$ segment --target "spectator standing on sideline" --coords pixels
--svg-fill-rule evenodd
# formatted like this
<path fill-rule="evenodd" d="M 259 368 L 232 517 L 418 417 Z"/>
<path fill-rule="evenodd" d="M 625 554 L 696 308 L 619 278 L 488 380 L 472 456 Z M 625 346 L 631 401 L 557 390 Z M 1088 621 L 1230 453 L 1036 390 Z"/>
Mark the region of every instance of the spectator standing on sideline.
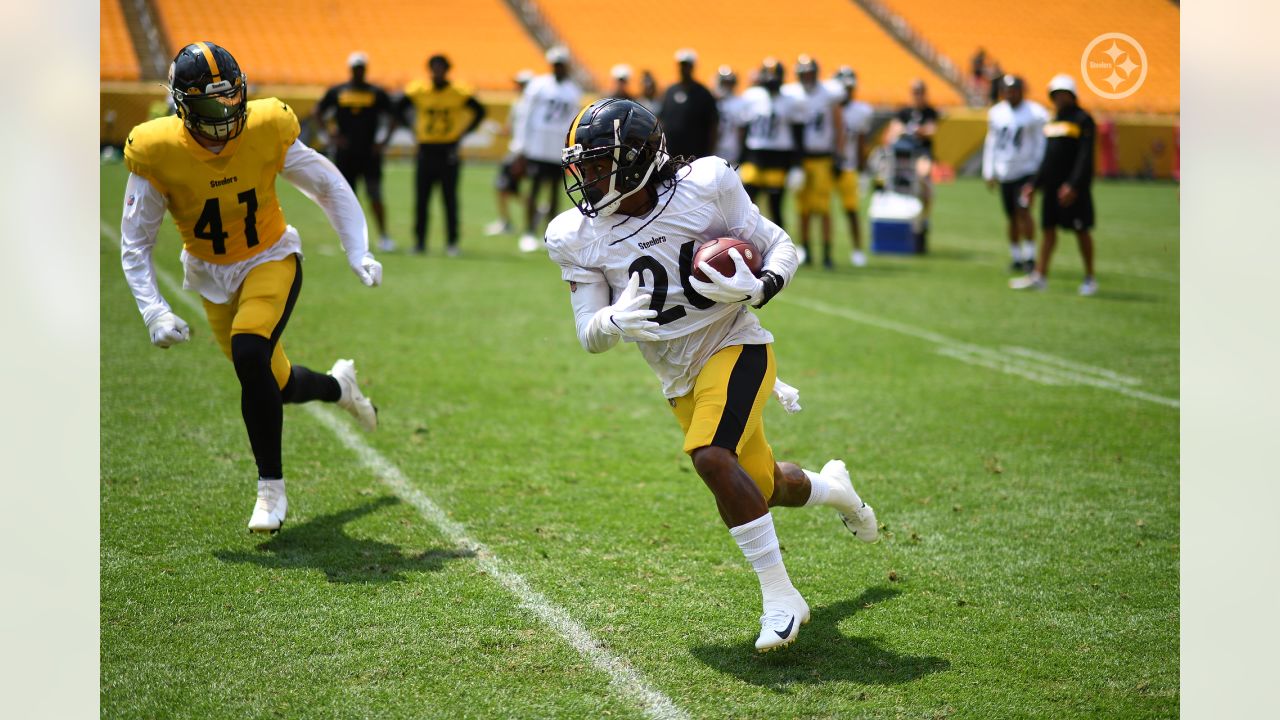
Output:
<path fill-rule="evenodd" d="M 646 69 L 642 71 L 641 80 L 641 96 L 635 100 L 656 116 L 659 112 L 661 103 L 658 97 L 658 90 L 656 81 L 651 71 Z"/>
<path fill-rule="evenodd" d="M 629 83 L 631 75 L 631 68 L 625 64 L 617 64 L 612 67 L 611 72 L 611 77 L 614 83 L 610 97 L 627 100 L 633 99 L 630 92 Z"/>
<path fill-rule="evenodd" d="M 989 190 L 999 187 L 1004 212 L 1007 220 L 1011 270 L 1026 273 L 1032 271 L 1035 265 L 1035 248 L 1033 222 L 1029 207 L 1022 203 L 1022 189 L 1033 177 L 1039 168 L 1045 152 L 1044 126 L 1048 119 L 1048 112 L 1036 102 L 1024 100 L 1024 83 L 1020 77 L 1006 75 L 999 81 L 1005 98 L 988 110 L 988 130 L 984 144 L 982 174 Z"/>
<path fill-rule="evenodd" d="M 485 227 L 486 236 L 494 236 L 513 232 L 513 225 L 510 218 L 509 203 L 512 197 L 518 197 L 522 176 L 515 173 L 515 161 L 521 151 L 515 133 L 515 128 L 519 126 L 526 108 L 523 96 L 523 92 L 528 83 L 534 76 L 532 70 L 524 69 L 517 73 L 514 78 L 517 96 L 509 111 L 505 131 L 510 137 L 507 154 L 500 166 L 495 179 L 496 199 L 498 218 Z"/>
<path fill-rule="evenodd" d="M 717 95 L 719 122 L 718 139 L 715 154 L 735 166 L 740 162 L 742 146 L 740 132 L 744 103 L 743 98 L 736 93 L 738 77 L 729 65 L 721 65 L 718 71 L 717 86 Z"/>
<path fill-rule="evenodd" d="M 382 192 L 382 166 L 385 147 L 397 125 L 390 96 L 381 87 L 368 83 L 366 79 L 368 60 L 365 53 L 356 51 L 347 58 L 351 80 L 329 88 L 315 107 L 311 118 L 317 127 L 326 128 L 331 117 L 334 124 L 328 133 L 328 154 L 354 192 L 359 180 L 363 179 L 379 232 L 379 250 L 389 252 L 396 247 L 387 230 Z M 376 137 L 383 118 L 388 118 L 386 133 L 381 140 Z"/>
<path fill-rule="evenodd" d="M 1083 296 L 1093 296 L 1098 290 L 1094 272 L 1094 249 L 1091 231 L 1094 224 L 1094 210 L 1091 192 L 1096 125 L 1091 116 L 1078 105 L 1075 81 L 1070 75 L 1058 74 L 1049 83 L 1049 93 L 1056 110 L 1053 120 L 1045 125 L 1046 146 L 1043 160 L 1033 180 L 1022 188 L 1024 201 L 1028 207 L 1037 188 L 1044 192 L 1041 211 L 1042 246 L 1035 270 L 1026 276 L 1010 280 L 1010 288 L 1045 290 L 1050 264 L 1055 246 L 1058 226 L 1075 231 L 1085 271 L 1085 277 L 1077 292 Z"/>
<path fill-rule="evenodd" d="M 543 245 L 538 241 L 542 234 L 538 227 L 538 196 L 544 185 L 549 189 L 549 218 L 556 216 L 558 200 L 563 190 L 563 172 L 561 164 L 568 128 L 581 106 L 582 90 L 570 76 L 568 51 L 558 46 L 548 50 L 545 57 L 552 71 L 530 81 L 523 95 L 526 107 L 521 124 L 514 130 L 521 149 L 516 161 L 516 170 L 530 178 L 530 187 L 526 200 L 526 232 L 520 237 L 518 247 L 523 252 L 535 252 Z"/>
<path fill-rule="evenodd" d="M 407 85 L 402 111 L 411 105 L 416 112 L 414 127 L 418 146 L 415 186 L 415 253 L 425 254 L 428 225 L 428 208 L 432 190 L 437 183 L 441 186 L 445 207 L 447 235 L 447 255 L 458 255 L 459 222 L 457 189 L 460 169 L 459 142 L 463 136 L 473 131 L 484 119 L 485 111 L 468 87 L 451 82 L 447 77 L 452 65 L 444 55 L 437 54 L 430 57 L 427 64 L 430 75 L 429 81 L 416 80 Z"/>
<path fill-rule="evenodd" d="M 716 99 L 707 88 L 695 80 L 693 74 L 697 58 L 696 53 L 689 49 L 681 49 L 676 54 L 679 72 L 679 81 L 668 88 L 663 97 L 658 115 L 668 142 L 668 151 L 672 157 L 688 156 L 693 158 L 711 155 L 715 147 L 719 120 Z"/>

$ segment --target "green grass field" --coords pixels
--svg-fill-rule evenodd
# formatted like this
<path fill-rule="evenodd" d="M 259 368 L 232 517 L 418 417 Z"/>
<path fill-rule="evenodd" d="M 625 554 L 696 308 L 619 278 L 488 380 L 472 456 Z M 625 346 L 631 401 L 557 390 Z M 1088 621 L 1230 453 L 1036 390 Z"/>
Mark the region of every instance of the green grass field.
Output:
<path fill-rule="evenodd" d="M 113 239 L 101 246 L 101 713 L 109 718 L 372 717 L 644 717 L 634 693 L 506 588 L 494 568 L 521 578 L 672 704 L 649 713 L 702 718 L 1176 717 L 1179 703 L 1178 506 L 1178 197 L 1172 185 L 1109 183 L 1097 186 L 1099 296 L 1076 297 L 1081 268 L 1072 239 L 1061 244 L 1048 292 L 1022 295 L 1008 291 L 1000 200 L 973 180 L 940 187 L 930 257 L 883 258 L 855 272 L 842 228 L 837 271 L 805 270 L 760 316 L 775 336 L 780 377 L 801 389 L 804 412 L 790 417 L 772 402 L 765 413 L 776 456 L 811 467 L 842 456 L 883 524 L 883 541 L 868 547 L 851 539 L 831 509 L 782 509 L 774 513 L 790 574 L 813 608 L 813 621 L 786 652 L 756 656 L 758 585 L 680 447 L 680 432 L 654 378 L 633 347 L 590 356 L 576 344 L 565 285 L 545 255 L 520 256 L 513 237 L 483 238 L 479 228 L 493 217 L 490 165 L 465 169 L 463 258 L 442 257 L 438 209 L 429 256 L 384 255 L 384 287 L 369 291 L 354 278 L 321 211 L 291 188 L 280 191 L 287 216 L 305 240 L 307 279 L 284 340 L 292 361 L 325 371 L 336 357 L 355 356 L 366 391 L 381 407 L 381 428 L 361 439 L 405 476 L 398 491 L 338 438 L 326 419 L 355 434 L 350 417 L 287 407 L 284 442 L 291 515 L 283 531 L 269 539 L 245 533 L 257 478 L 240 417 L 236 377 L 196 313 L 168 285 L 161 288 L 197 333 L 191 343 L 164 352 L 151 347 L 123 278 Z M 387 169 L 394 236 L 405 245 L 411 222 L 410 167 Z M 117 225 L 125 172 L 118 164 L 101 170 L 104 230 Z M 431 498 L 482 550 L 458 540 L 408 499 L 415 491 Z M 177 235 L 167 220 L 157 263 L 179 279 Z"/>

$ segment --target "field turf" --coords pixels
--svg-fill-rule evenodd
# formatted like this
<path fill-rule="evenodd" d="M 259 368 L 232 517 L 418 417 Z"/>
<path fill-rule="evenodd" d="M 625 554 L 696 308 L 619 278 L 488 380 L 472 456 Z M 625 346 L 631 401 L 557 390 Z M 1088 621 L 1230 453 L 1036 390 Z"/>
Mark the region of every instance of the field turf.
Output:
<path fill-rule="evenodd" d="M 786 652 L 756 656 L 758 585 L 680 447 L 680 432 L 652 374 L 631 346 L 591 356 L 576 344 L 565 285 L 545 255 L 520 256 L 513 237 L 485 238 L 480 227 L 493 217 L 492 165 L 465 168 L 463 257 L 443 257 L 437 207 L 428 257 L 384 253 L 385 284 L 371 291 L 355 280 L 320 209 L 281 182 L 281 200 L 307 251 L 304 289 L 284 337 L 291 361 L 325 371 L 337 357 L 355 357 L 366 391 L 381 408 L 381 428 L 359 438 L 385 462 L 372 464 L 340 439 L 360 432 L 340 410 L 286 407 L 284 443 L 291 512 L 284 530 L 270 539 L 245 533 L 256 475 L 238 410 L 238 383 L 203 321 L 169 284 L 161 288 L 196 331 L 192 342 L 163 352 L 152 347 L 121 273 L 114 238 L 126 172 L 117 164 L 101 170 L 101 713 L 109 718 L 474 717 L 947 718 L 1175 717 L 1179 705 L 1178 514 L 1178 195 L 1172 185 L 1105 183 L 1097 185 L 1099 296 L 1077 297 L 1080 268 L 1072 237 L 1064 236 L 1047 293 L 1009 292 L 999 197 L 968 180 L 939 187 L 932 252 L 925 258 L 872 257 L 870 267 L 851 269 L 842 221 L 836 272 L 807 269 L 760 316 L 775 335 L 780 377 L 801 390 L 804 412 L 790 417 L 771 401 L 765 416 L 775 455 L 816 470 L 830 457 L 846 458 L 862 495 L 877 508 L 884 538 L 871 547 L 854 541 L 830 509 L 780 509 L 774 513 L 789 572 L 813 608 L 813 621 Z M 619 681 L 503 582 L 493 564 L 589 634 L 593 646 L 634 670 Z M 411 167 L 392 163 L 386 177 L 393 233 L 402 246 L 409 240 Z M 177 235 L 167 219 L 157 264 L 180 281 Z M 632 691 L 638 681 L 670 703 L 646 709 Z M 451 534 L 412 498 L 438 505 Z"/>

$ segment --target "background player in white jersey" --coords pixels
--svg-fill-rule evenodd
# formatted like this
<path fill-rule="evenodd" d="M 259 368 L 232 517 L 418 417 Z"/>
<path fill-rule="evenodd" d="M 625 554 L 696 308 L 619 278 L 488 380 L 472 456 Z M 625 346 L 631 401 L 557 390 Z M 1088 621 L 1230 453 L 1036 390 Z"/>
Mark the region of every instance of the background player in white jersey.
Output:
<path fill-rule="evenodd" d="M 526 87 L 521 99 L 526 107 L 520 123 L 515 129 L 515 141 L 521 149 L 513 168 L 531 180 L 526 205 L 526 230 L 519 240 L 519 249 L 523 252 L 535 252 L 539 247 L 536 236 L 539 191 L 546 185 L 549 199 L 550 217 L 555 216 L 563 174 L 560 165 L 565 130 L 580 105 L 582 90 L 570 76 L 567 51 L 560 47 L 554 47 L 546 52 L 546 60 L 551 64 L 552 72 L 533 78 Z"/>
<path fill-rule="evenodd" d="M 838 156 L 838 177 L 837 184 L 842 206 L 848 219 L 853 250 L 850 260 L 855 267 L 866 266 L 866 256 L 862 249 L 862 240 L 859 221 L 859 191 L 860 173 L 865 169 L 868 147 L 867 139 L 871 129 L 874 112 L 869 104 L 856 99 L 857 77 L 851 68 L 843 65 L 836 74 L 834 81 L 844 95 L 841 110 L 843 144 Z"/>
<path fill-rule="evenodd" d="M 761 652 L 790 644 L 811 612 L 791 582 L 782 561 L 769 507 L 825 504 L 836 508 L 847 526 L 861 541 L 873 542 L 878 534 L 874 512 L 856 494 L 843 461 L 832 460 L 817 474 L 790 463 L 776 463 L 763 431 L 763 406 L 777 379 L 771 337 L 747 306 L 761 307 L 787 284 L 798 266 L 795 248 L 785 231 L 762 216 L 725 160 L 710 155 L 688 164 L 667 158 L 665 138 L 655 116 L 635 102 L 605 98 L 583 108 L 570 126 L 564 157 L 569 196 L 577 207 L 556 217 L 547 228 L 547 249 L 569 285 L 579 341 L 590 352 L 606 352 L 621 339 L 632 340 L 662 383 L 664 393 L 685 434 L 684 449 L 715 498 L 721 516 L 760 580 L 764 612 L 755 646 Z M 754 276 L 734 250 L 737 273 L 727 277 L 702 264 L 711 283 L 692 278 L 692 258 L 699 243 L 726 235 L 747 241 L 764 257 L 761 277 Z"/>
<path fill-rule="evenodd" d="M 1024 99 L 1024 84 L 1021 78 L 1005 74 L 998 81 L 1004 99 L 988 110 L 988 130 L 984 144 L 982 174 L 990 190 L 999 185 L 1003 209 L 1007 219 L 1011 270 L 1029 272 L 1035 267 L 1034 227 L 1029 207 L 1021 202 L 1021 190 L 1034 176 L 1044 156 L 1046 143 L 1043 128 L 1048 119 L 1047 109 L 1035 102 Z"/>
<path fill-rule="evenodd" d="M 744 156 L 739 172 L 749 197 L 754 201 L 761 190 L 767 195 L 772 220 L 779 225 L 783 224 L 783 194 L 788 182 L 788 174 L 793 168 L 798 171 L 803 153 L 804 111 L 795 99 L 781 93 L 784 69 L 776 59 L 767 58 L 758 72 L 757 84 L 743 92 L 743 111 L 741 116 Z"/>
<path fill-rule="evenodd" d="M 826 86 L 818 81 L 818 62 L 807 55 L 800 55 L 796 66 L 797 82 L 784 85 L 783 93 L 795 99 L 804 112 L 804 156 L 802 162 L 805 182 L 796 195 L 800 226 L 800 239 L 807 263 L 812 258 L 810 239 L 810 221 L 815 214 L 819 217 L 823 252 L 823 266 L 832 270 L 830 205 L 833 188 L 833 166 L 843 146 L 844 136 L 838 130 L 842 125 L 840 105 L 845 94 L 832 94 Z"/>
<path fill-rule="evenodd" d="M 507 155 L 501 164 L 495 179 L 496 203 L 498 218 L 486 226 L 485 235 L 492 236 L 509 233 L 513 230 L 508 206 L 511 198 L 519 195 L 519 188 L 522 176 L 515 173 L 515 162 L 520 153 L 520 148 L 515 129 L 521 125 L 526 106 L 523 91 L 534 76 L 531 70 L 526 69 L 518 72 L 513 79 L 518 94 L 510 109 L 506 123 L 506 130 L 510 135 Z"/>
<path fill-rule="evenodd" d="M 744 103 L 743 98 L 736 93 L 738 77 L 730 66 L 724 64 L 718 69 L 716 92 L 719 114 L 719 129 L 715 154 L 733 165 L 740 163 L 742 153 L 742 140 L 740 135 L 741 119 Z"/>

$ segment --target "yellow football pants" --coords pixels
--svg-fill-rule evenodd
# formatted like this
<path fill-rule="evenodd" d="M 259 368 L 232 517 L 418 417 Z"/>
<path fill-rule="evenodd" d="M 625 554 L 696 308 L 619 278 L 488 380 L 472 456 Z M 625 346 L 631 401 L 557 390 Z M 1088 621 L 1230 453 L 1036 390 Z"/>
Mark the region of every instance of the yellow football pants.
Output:
<path fill-rule="evenodd" d="M 832 159 L 828 156 L 804 158 L 802 165 L 804 176 L 804 185 L 797 194 L 797 205 L 799 212 L 826 215 L 830 214 L 830 201 L 833 189 Z"/>
<path fill-rule="evenodd" d="M 772 390 L 776 376 L 776 365 L 771 345 L 728 346 L 714 354 L 699 373 L 693 391 L 673 401 L 672 408 L 685 434 L 684 451 L 690 454 L 701 447 L 714 446 L 731 450 L 737 454 L 739 463 L 757 485 L 767 503 L 773 493 L 775 463 L 772 450 L 766 439 L 763 423 L 763 408 Z"/>
<path fill-rule="evenodd" d="M 296 254 L 281 260 L 262 263 L 250 270 L 240 288 L 227 304 L 216 304 L 202 298 L 207 318 L 214 336 L 225 355 L 231 360 L 231 337 L 237 334 L 254 334 L 271 340 L 275 343 L 271 360 L 272 374 L 282 390 L 290 378 L 291 367 L 280 338 L 301 286 L 300 260 Z"/>

